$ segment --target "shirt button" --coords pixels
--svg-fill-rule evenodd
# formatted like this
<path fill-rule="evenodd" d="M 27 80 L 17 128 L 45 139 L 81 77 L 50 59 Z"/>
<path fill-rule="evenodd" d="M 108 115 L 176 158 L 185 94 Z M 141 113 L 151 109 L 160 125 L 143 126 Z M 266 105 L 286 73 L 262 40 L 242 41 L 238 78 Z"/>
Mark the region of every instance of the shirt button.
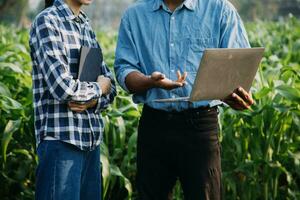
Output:
<path fill-rule="evenodd" d="M 176 72 L 174 71 L 176 70 L 171 70 L 172 73 Z"/>
<path fill-rule="evenodd" d="M 175 19 L 174 15 L 173 17 L 171 17 L 172 20 L 176 20 Z"/>
<path fill-rule="evenodd" d="M 174 43 L 169 44 L 172 46 L 170 47 L 174 47 Z"/>
<path fill-rule="evenodd" d="M 175 98 L 175 95 L 170 96 L 173 98 Z"/>
<path fill-rule="evenodd" d="M 78 24 L 80 21 L 81 20 L 77 17 L 76 16 L 75 20 Z"/>

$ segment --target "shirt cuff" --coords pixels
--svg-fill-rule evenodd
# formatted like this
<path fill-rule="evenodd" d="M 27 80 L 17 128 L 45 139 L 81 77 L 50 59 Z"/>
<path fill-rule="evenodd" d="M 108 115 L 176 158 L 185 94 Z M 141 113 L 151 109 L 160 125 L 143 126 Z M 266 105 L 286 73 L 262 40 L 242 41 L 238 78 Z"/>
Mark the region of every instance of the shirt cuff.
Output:
<path fill-rule="evenodd" d="M 209 104 L 210 107 L 221 106 L 223 106 L 224 102 L 220 100 L 212 100 Z"/>
<path fill-rule="evenodd" d="M 130 93 L 129 89 L 127 87 L 125 82 L 126 78 L 128 75 L 129 74 L 132 72 L 140 72 L 139 70 L 135 69 L 125 69 L 119 77 L 118 80 L 119 78 L 119 83 L 122 88 L 129 93 Z"/>
<path fill-rule="evenodd" d="M 96 92 L 97 93 L 96 98 L 101 98 L 102 94 L 102 90 L 98 82 L 93 82 L 92 84 L 94 85 Z"/>

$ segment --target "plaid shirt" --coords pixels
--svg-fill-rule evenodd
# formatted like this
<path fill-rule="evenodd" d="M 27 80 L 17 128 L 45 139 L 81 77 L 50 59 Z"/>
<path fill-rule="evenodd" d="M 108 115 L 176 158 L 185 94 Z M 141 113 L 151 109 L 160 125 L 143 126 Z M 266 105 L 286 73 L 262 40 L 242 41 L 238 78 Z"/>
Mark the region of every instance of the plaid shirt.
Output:
<path fill-rule="evenodd" d="M 54 5 L 44 10 L 38 15 L 33 23 L 30 34 L 30 42 L 31 54 L 33 65 L 32 77 L 33 81 L 34 108 L 35 120 L 35 132 L 37 145 L 47 136 L 72 144 L 78 147 L 82 150 L 93 150 L 100 144 L 104 127 L 100 111 L 106 108 L 113 100 L 116 94 L 116 87 L 112 74 L 104 62 L 101 67 L 104 76 L 109 77 L 112 82 L 112 89 L 110 95 L 103 95 L 100 87 L 97 82 L 80 82 L 77 78 L 79 53 L 81 46 L 96 47 L 100 48 L 95 35 L 88 22 L 86 15 L 82 11 L 77 18 L 62 0 L 56 0 Z M 67 103 L 71 101 L 78 102 L 87 102 L 93 99 L 98 99 L 97 107 L 89 109 L 81 113 L 77 113 L 70 110 Z"/>

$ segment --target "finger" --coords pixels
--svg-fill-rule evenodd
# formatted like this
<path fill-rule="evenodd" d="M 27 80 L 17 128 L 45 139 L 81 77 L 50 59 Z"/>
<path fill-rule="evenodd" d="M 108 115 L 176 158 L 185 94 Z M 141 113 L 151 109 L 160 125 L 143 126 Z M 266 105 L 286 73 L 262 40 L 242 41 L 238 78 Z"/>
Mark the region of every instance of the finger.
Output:
<path fill-rule="evenodd" d="M 76 112 L 80 113 L 84 111 L 85 110 L 77 108 L 75 107 L 71 107 L 70 109 L 74 112 Z"/>
<path fill-rule="evenodd" d="M 87 109 L 77 108 L 74 107 L 69 109 L 75 112 L 82 112 L 86 110 Z"/>
<path fill-rule="evenodd" d="M 251 95 L 241 87 L 239 87 L 238 89 L 237 87 L 237 92 L 240 97 L 249 105 L 252 105 L 254 102 L 254 100 L 253 100 Z"/>
<path fill-rule="evenodd" d="M 180 70 L 177 70 L 177 73 L 178 81 L 181 81 L 182 80 L 182 76 Z"/>
<path fill-rule="evenodd" d="M 188 73 L 186 72 L 184 72 L 182 78 L 182 82 L 184 82 L 185 83 L 187 76 Z"/>
<path fill-rule="evenodd" d="M 232 96 L 235 102 L 238 103 L 238 104 L 246 109 L 249 109 L 250 107 L 240 96 L 235 93 L 233 93 Z"/>
<path fill-rule="evenodd" d="M 72 103 L 68 103 L 68 107 L 73 108 L 77 108 L 81 105 L 80 104 Z"/>
<path fill-rule="evenodd" d="M 248 93 L 248 94 L 250 98 L 250 99 L 252 102 L 251 106 L 252 105 L 255 104 L 255 100 L 254 100 L 251 92 Z"/>
<path fill-rule="evenodd" d="M 239 104 L 234 101 L 230 100 L 225 100 L 227 101 L 223 101 L 230 106 L 232 108 L 236 110 L 244 110 L 246 109 Z"/>
<path fill-rule="evenodd" d="M 86 102 L 82 102 L 80 103 L 74 102 L 68 102 L 68 105 L 71 106 L 83 106 L 89 103 L 90 101 Z"/>
<path fill-rule="evenodd" d="M 72 105 L 68 106 L 71 108 L 78 109 L 86 109 L 86 108 L 88 104 L 80 105 L 76 104 L 78 105 Z"/>
<path fill-rule="evenodd" d="M 172 82 L 171 85 L 171 87 L 175 89 L 176 88 L 184 86 L 183 85 L 183 83 L 179 82 Z"/>
<path fill-rule="evenodd" d="M 227 101 L 231 101 L 234 100 L 233 95 L 233 93 L 232 93 L 223 99 L 221 100 L 224 101 L 226 104 Z"/>
<path fill-rule="evenodd" d="M 163 88 L 168 89 L 166 90 L 170 90 L 178 88 L 183 86 L 183 84 L 179 82 L 173 82 L 171 83 L 170 83 L 164 86 Z"/>
<path fill-rule="evenodd" d="M 68 102 L 69 107 L 70 106 L 73 106 L 80 105 L 74 102 Z"/>

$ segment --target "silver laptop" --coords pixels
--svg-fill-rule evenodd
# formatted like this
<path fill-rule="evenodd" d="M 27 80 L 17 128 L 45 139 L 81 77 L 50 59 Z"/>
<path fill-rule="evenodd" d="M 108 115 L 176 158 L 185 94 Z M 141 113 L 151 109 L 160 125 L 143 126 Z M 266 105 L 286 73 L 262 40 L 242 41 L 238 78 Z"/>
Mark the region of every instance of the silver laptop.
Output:
<path fill-rule="evenodd" d="M 223 99 L 232 93 L 237 87 L 241 86 L 247 91 L 249 91 L 258 69 L 258 68 L 263 56 L 264 48 L 241 48 L 227 49 L 223 48 L 213 49 L 205 49 L 193 86 L 190 96 L 186 97 L 173 98 L 165 99 L 159 99 L 153 100 L 156 102 L 163 102 L 186 101 L 194 102 L 204 100 L 216 100 Z"/>

